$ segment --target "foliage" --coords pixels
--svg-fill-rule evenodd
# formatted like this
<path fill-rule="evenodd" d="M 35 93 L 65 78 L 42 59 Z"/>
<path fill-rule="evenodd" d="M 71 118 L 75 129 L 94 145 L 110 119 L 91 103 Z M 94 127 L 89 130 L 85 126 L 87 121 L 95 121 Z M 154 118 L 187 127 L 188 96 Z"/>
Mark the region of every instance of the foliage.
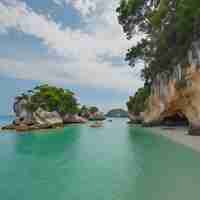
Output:
<path fill-rule="evenodd" d="M 93 114 L 99 111 L 99 109 L 97 107 L 93 106 L 89 108 L 89 112 Z"/>
<path fill-rule="evenodd" d="M 88 107 L 84 105 L 80 108 L 79 115 L 86 118 L 89 118 L 90 114 L 89 108 L 86 108 Z"/>
<path fill-rule="evenodd" d="M 56 111 L 63 115 L 63 114 L 70 113 L 72 114 L 77 112 L 78 110 L 78 106 L 76 98 L 75 98 L 73 93 L 69 90 L 64 90 L 64 89 L 51 86 L 47 85 L 43 85 L 35 87 L 33 91 L 28 91 L 28 94 L 22 94 L 22 96 L 21 97 L 26 99 L 27 101 L 28 99 L 27 108 L 28 110 L 33 112 L 39 108 L 40 107 L 49 112 Z"/>
<path fill-rule="evenodd" d="M 90 118 L 91 114 L 95 114 L 99 112 L 99 109 L 98 108 L 94 106 L 88 107 L 84 105 L 80 108 L 79 113 L 79 115 L 86 118 Z"/>
<path fill-rule="evenodd" d="M 187 55 L 188 51 L 191 47 L 192 41 L 195 41 L 200 35 L 200 0 L 122 0 L 117 10 L 119 22 L 122 26 L 124 31 L 127 35 L 128 39 L 130 39 L 137 34 L 141 34 L 145 37 L 136 45 L 127 51 L 126 59 L 131 66 L 135 66 L 140 59 L 145 62 L 145 67 L 142 72 L 142 76 L 146 82 L 151 83 L 157 74 L 164 72 L 170 73 L 178 63 L 183 64 Z"/>
<path fill-rule="evenodd" d="M 150 87 L 147 85 L 146 85 L 142 88 L 138 89 L 138 90 L 135 94 L 134 96 L 130 96 L 129 99 L 129 101 L 127 103 L 128 111 L 135 114 L 136 115 L 138 115 L 146 109 L 147 103 L 148 98 L 150 94 Z"/>

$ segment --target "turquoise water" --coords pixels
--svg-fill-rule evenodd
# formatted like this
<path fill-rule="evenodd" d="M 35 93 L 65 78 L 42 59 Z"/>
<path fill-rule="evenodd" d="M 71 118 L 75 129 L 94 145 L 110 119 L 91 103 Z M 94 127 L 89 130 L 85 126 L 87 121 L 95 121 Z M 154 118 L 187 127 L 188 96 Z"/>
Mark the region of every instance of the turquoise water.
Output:
<path fill-rule="evenodd" d="M 1 116 L 0 114 L 0 126 L 6 125 L 10 123 L 14 120 L 14 117 L 12 116 Z"/>
<path fill-rule="evenodd" d="M 71 125 L 64 129 L 45 131 L 38 133 L 21 135 L 4 131 L 0 135 L 0 199 L 5 200 L 113 200 L 194 200 L 199 199 L 200 191 L 200 154 L 182 146 L 174 144 L 164 137 L 152 135 L 145 129 L 128 126 L 125 119 L 115 119 L 112 123 L 106 121 L 103 128 L 95 129 L 88 127 L 88 125 Z"/>

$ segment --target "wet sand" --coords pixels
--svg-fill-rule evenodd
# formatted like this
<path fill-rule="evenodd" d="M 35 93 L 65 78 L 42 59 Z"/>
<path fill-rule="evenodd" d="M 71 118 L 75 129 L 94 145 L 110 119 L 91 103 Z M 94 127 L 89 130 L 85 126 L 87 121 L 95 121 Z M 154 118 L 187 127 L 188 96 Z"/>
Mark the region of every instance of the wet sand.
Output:
<path fill-rule="evenodd" d="M 200 152 L 200 136 L 192 136 L 188 135 L 188 128 L 186 127 L 177 127 L 173 128 L 165 127 L 154 127 L 152 128 L 148 128 L 150 129 L 152 133 L 165 136 L 166 137 L 170 139 L 174 142 L 185 145 L 186 146 L 191 148 L 196 151 Z"/>

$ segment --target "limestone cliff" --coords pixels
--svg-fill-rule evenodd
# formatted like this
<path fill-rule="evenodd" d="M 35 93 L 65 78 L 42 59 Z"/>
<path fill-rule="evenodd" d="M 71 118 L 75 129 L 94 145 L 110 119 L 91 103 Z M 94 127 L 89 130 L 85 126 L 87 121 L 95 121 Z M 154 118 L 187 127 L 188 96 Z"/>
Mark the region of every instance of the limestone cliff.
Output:
<path fill-rule="evenodd" d="M 151 90 L 151 94 L 149 98 L 148 108 L 143 115 L 145 123 L 154 123 L 161 122 L 165 119 L 175 116 L 186 117 L 190 125 L 192 132 L 190 133 L 200 130 L 200 42 L 194 42 L 191 49 L 188 53 L 188 63 L 184 66 L 179 65 L 175 66 L 173 72 L 169 74 L 165 73 L 160 74 L 154 79 Z"/>

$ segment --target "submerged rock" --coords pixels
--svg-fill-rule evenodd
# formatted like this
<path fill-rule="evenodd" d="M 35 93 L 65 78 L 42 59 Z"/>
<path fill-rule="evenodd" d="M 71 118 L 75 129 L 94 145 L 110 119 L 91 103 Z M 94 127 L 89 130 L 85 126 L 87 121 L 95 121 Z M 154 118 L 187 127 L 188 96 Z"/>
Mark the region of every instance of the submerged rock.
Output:
<path fill-rule="evenodd" d="M 90 125 L 91 128 L 101 128 L 103 126 L 102 122 L 98 121 L 94 122 L 96 123 Z"/>
<path fill-rule="evenodd" d="M 29 126 L 25 124 L 19 124 L 21 125 L 16 125 L 15 127 L 16 131 L 20 132 L 27 131 L 31 130 L 30 126 Z"/>

